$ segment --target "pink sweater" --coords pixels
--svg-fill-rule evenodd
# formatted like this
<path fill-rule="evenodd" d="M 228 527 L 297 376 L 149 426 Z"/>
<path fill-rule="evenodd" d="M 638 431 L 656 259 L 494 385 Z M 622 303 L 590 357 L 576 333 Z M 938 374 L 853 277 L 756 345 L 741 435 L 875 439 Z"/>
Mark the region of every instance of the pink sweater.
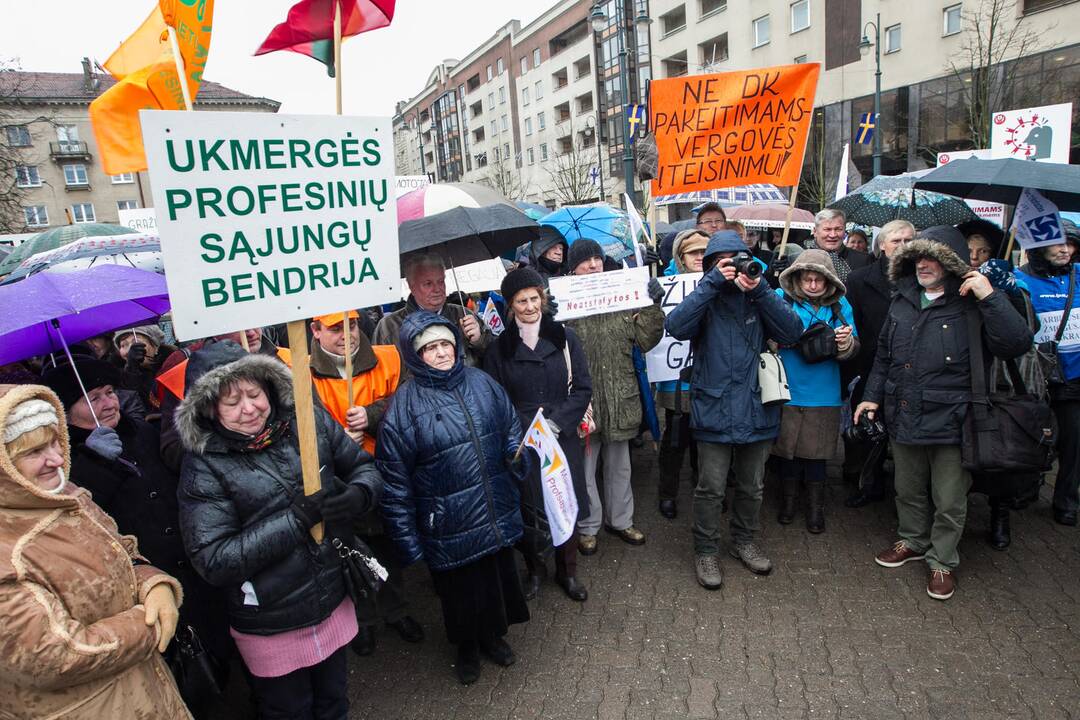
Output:
<path fill-rule="evenodd" d="M 317 625 L 266 636 L 242 633 L 230 627 L 230 632 L 249 671 L 256 677 L 280 677 L 299 669 L 313 666 L 323 661 L 354 638 L 358 630 L 353 601 L 347 595 L 340 605 L 324 620 Z"/>

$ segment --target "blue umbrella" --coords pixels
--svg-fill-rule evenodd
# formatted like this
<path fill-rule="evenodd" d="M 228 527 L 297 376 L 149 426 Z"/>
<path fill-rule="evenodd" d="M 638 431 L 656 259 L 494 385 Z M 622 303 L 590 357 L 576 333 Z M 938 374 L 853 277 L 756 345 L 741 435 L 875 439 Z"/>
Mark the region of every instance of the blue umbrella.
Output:
<path fill-rule="evenodd" d="M 522 201 L 515 201 L 514 205 L 526 215 L 533 220 L 539 220 L 552 212 L 550 209 L 544 206 L 534 203 Z"/>
<path fill-rule="evenodd" d="M 540 220 L 540 224 L 552 227 L 559 231 L 571 246 L 577 239 L 585 238 L 594 240 L 600 244 L 606 255 L 617 261 L 621 261 L 634 254 L 634 248 L 629 222 L 625 214 L 606 204 L 595 204 L 579 206 L 566 206 L 549 214 Z"/>
<path fill-rule="evenodd" d="M 643 353 L 638 347 L 634 345 L 632 357 L 638 384 L 644 418 L 655 441 L 659 441 L 661 435 L 655 401 L 647 374 L 646 363 Z"/>

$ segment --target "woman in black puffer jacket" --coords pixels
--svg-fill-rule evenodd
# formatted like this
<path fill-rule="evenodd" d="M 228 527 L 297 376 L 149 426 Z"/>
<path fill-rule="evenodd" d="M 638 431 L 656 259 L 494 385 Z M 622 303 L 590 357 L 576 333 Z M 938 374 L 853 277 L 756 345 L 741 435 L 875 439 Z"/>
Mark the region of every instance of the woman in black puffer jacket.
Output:
<path fill-rule="evenodd" d="M 322 491 L 304 496 L 289 369 L 274 358 L 245 353 L 237 344 L 225 340 L 193 354 L 186 369 L 186 396 L 176 412 L 176 425 L 186 452 L 182 466 L 179 494 L 181 532 L 193 566 L 209 583 L 223 588 L 232 635 L 250 673 L 262 718 L 344 719 L 348 715 L 346 646 L 357 632 L 354 606 L 347 594 L 338 552 L 330 543 L 335 536 L 348 537 L 343 531 L 377 502 L 383 484 L 370 455 L 363 451 L 321 407 L 315 407 L 318 458 L 322 471 Z M 315 543 L 309 530 L 322 520 L 327 528 L 321 543 Z"/>
<path fill-rule="evenodd" d="M 402 327 L 398 349 L 413 377 L 398 389 L 380 427 L 376 456 L 386 484 L 381 508 L 386 533 L 397 546 L 404 564 L 426 561 L 441 601 L 448 639 L 459 647 L 456 666 L 460 682 L 467 685 L 478 679 L 480 650 L 499 665 L 511 665 L 516 658 L 503 638 L 509 625 L 528 621 L 529 614 L 515 566 L 512 547 L 523 534 L 519 485 L 526 471 L 527 452 L 514 457 L 522 436 L 521 424 L 506 392 L 485 372 L 465 366 L 457 350 L 465 340 L 455 325 L 436 314 L 422 310 L 407 317 Z"/>

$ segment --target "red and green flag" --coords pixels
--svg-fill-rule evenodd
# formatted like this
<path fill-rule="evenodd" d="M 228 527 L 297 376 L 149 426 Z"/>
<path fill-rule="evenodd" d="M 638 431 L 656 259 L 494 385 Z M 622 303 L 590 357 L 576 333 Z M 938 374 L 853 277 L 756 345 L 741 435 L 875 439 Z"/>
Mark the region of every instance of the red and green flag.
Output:
<path fill-rule="evenodd" d="M 341 10 L 342 38 L 348 37 L 387 26 L 392 22 L 396 0 L 301 0 L 289 10 L 286 20 L 275 27 L 256 51 L 255 56 L 284 49 L 312 57 L 327 66 L 327 72 L 332 78 L 335 74 L 333 44 L 334 5 L 339 2 Z"/>

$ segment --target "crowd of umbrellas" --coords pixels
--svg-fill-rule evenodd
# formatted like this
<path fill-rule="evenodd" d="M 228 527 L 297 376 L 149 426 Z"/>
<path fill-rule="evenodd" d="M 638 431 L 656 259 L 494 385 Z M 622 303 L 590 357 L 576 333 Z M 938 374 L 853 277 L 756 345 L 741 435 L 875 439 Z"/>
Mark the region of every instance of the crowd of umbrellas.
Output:
<path fill-rule="evenodd" d="M 70 345 L 101 334 L 154 321 L 170 309 L 159 238 L 118 225 L 88 223 L 64 226 L 37 234 L 0 259 L 0 365 L 52 353 L 69 353 Z M 431 184 L 398 197 L 399 251 L 404 262 L 413 253 L 437 253 L 450 268 L 499 257 L 514 261 L 520 249 L 539 236 L 541 224 L 555 228 L 571 244 L 583 236 L 597 241 L 614 260 L 621 261 L 633 255 L 635 242 L 658 242 L 694 224 L 690 219 L 649 229 L 650 237 L 634 237 L 626 212 L 605 203 L 566 206 L 554 211 L 536 204 L 510 201 L 489 187 L 467 183 Z M 907 219 L 919 229 L 942 224 L 956 225 L 978 219 L 964 199 L 1015 205 L 1025 187 L 1037 190 L 1064 211 L 1080 211 L 1080 166 L 1025 161 L 962 159 L 932 170 L 876 177 L 830 206 L 843 210 L 850 223 L 878 227 L 893 219 Z M 755 229 L 781 228 L 788 220 L 788 199 L 773 185 L 755 185 L 657 198 L 657 204 L 716 202 L 727 208 L 727 216 Z M 791 215 L 792 229 L 812 229 L 813 214 L 796 208 Z"/>

